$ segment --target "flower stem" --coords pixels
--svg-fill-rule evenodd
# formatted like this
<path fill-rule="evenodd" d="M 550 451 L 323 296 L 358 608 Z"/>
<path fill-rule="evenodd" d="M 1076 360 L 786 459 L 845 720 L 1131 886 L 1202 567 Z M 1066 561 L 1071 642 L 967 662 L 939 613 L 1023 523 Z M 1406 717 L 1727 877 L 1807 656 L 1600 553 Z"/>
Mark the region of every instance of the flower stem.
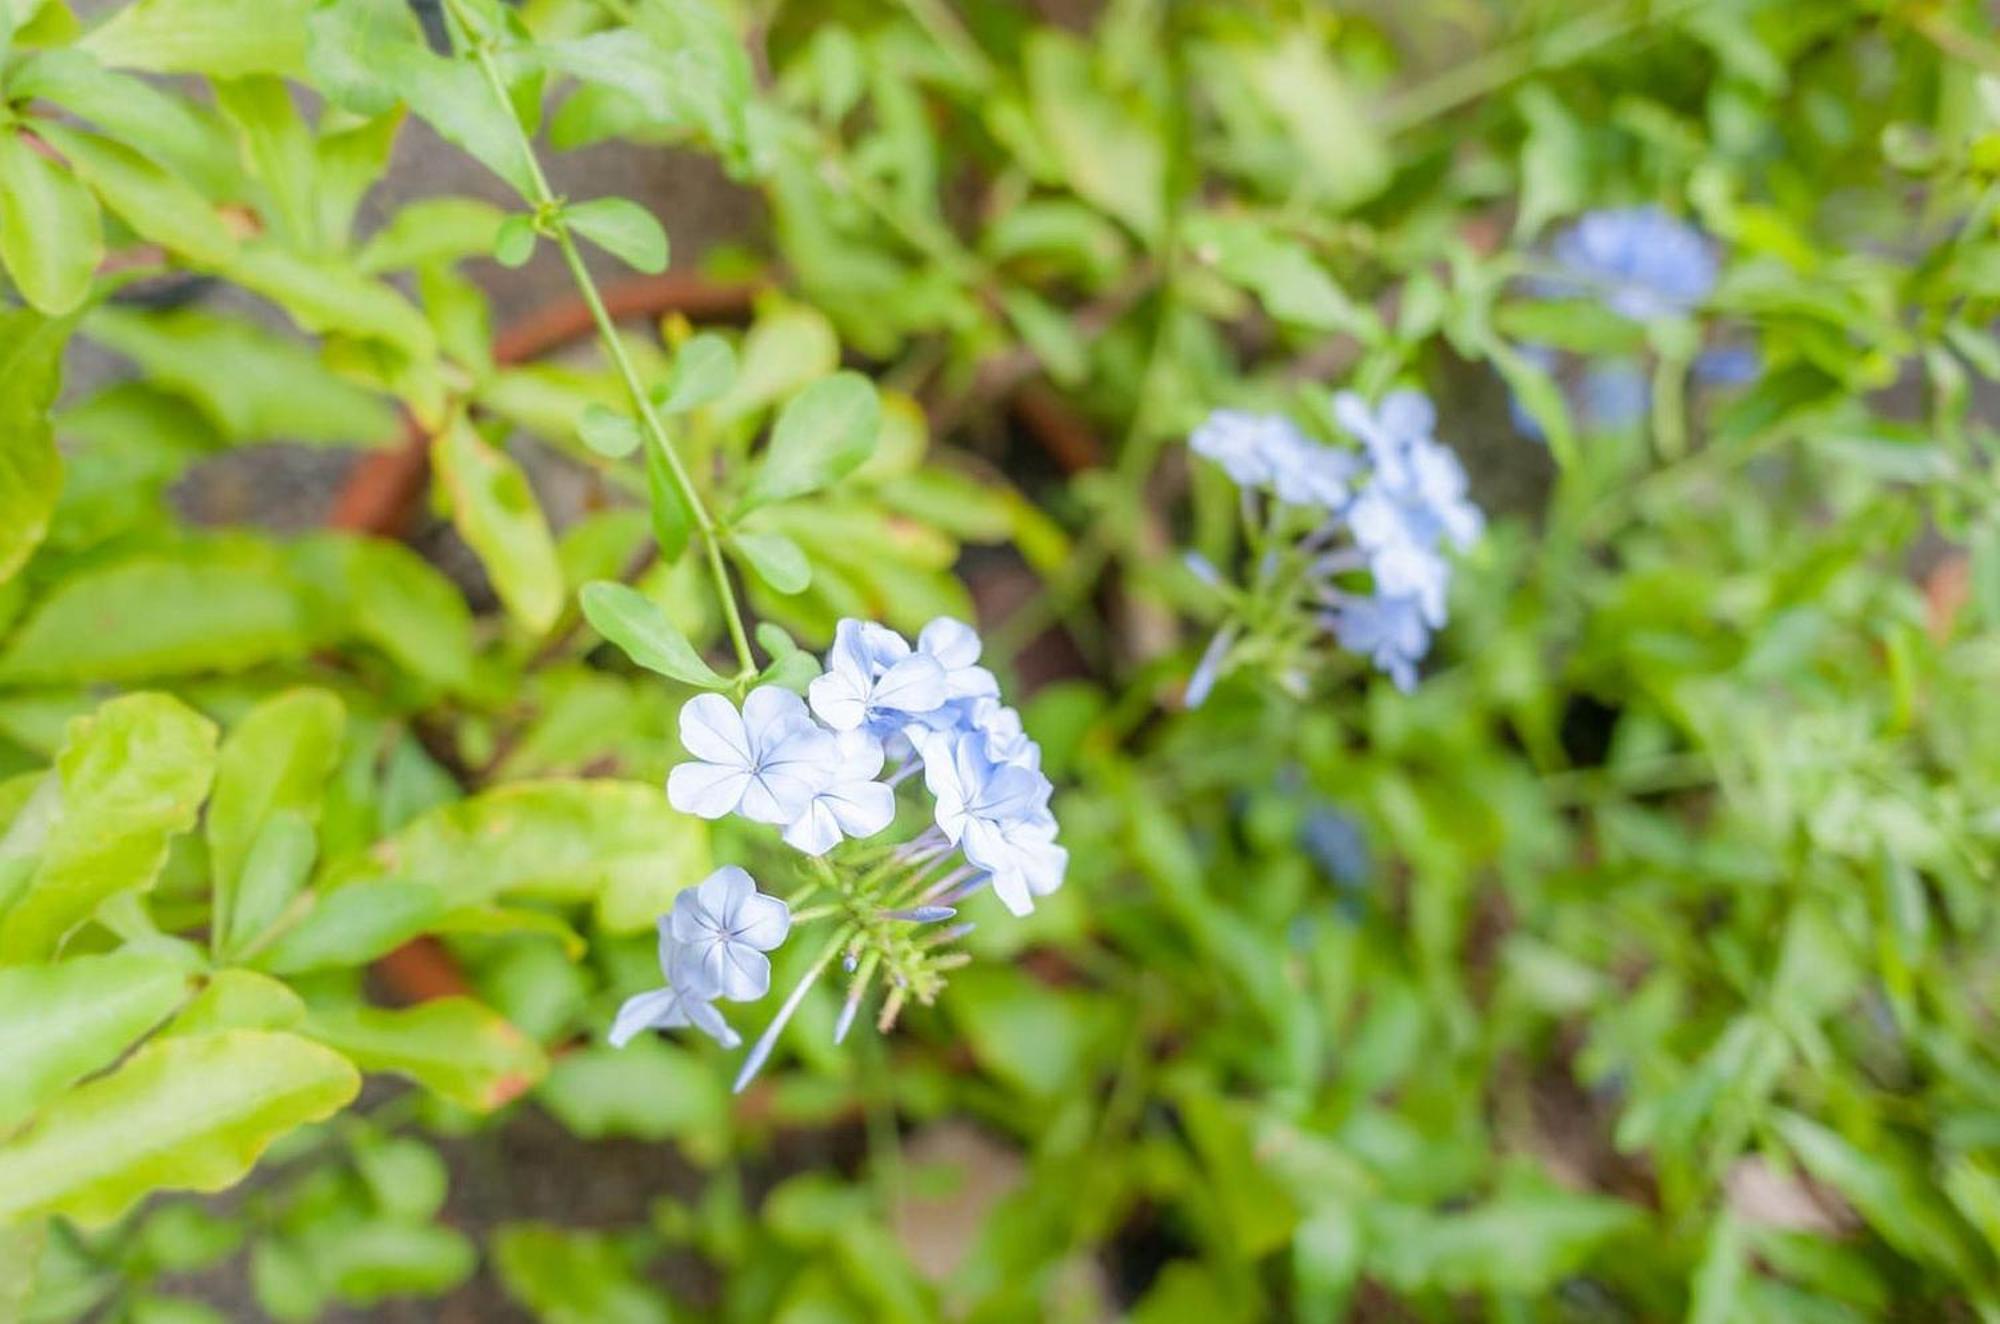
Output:
<path fill-rule="evenodd" d="M 462 9 L 463 0 L 446 0 L 445 10 L 471 52 L 517 140 L 531 189 L 528 199 L 536 207 L 537 219 L 554 241 L 589 312 L 602 345 L 621 378 L 645 431 L 665 462 L 676 491 L 688 511 L 704 547 L 705 559 L 739 665 L 739 681 L 757 671 L 736 593 L 721 553 L 721 528 L 708 509 L 642 383 L 563 216 L 560 198 L 554 193 L 527 132 L 516 112 L 491 48 Z"/>

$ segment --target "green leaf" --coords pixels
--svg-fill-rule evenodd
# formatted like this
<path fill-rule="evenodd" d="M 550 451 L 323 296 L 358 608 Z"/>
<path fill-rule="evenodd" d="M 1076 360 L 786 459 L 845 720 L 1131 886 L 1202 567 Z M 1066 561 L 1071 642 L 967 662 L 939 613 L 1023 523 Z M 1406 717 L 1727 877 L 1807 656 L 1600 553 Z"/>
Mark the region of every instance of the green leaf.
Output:
<path fill-rule="evenodd" d="M 306 1003 L 284 983 L 252 970 L 231 968 L 217 971 L 199 993 L 175 1018 L 165 1033 L 186 1036 L 240 1029 L 263 1030 L 290 1030 L 305 1020 Z"/>
<path fill-rule="evenodd" d="M 649 523 L 663 564 L 670 565 L 679 559 L 686 548 L 693 532 L 693 519 L 661 447 L 655 444 L 646 446 L 644 455 L 649 503 Z"/>
<path fill-rule="evenodd" d="M 0 311 L 0 439 L 0 563 L 0 584 L 12 578 L 46 534 L 61 492 L 62 468 L 49 420 L 49 410 L 59 390 L 63 350 L 70 326 L 27 309 Z"/>
<path fill-rule="evenodd" d="M 336 1224 L 316 1229 L 311 1238 L 313 1272 L 342 1302 L 365 1307 L 389 1297 L 438 1297 L 462 1283 L 478 1266 L 478 1253 L 466 1235 L 448 1226 L 397 1219 L 378 1219 L 365 1222 Z"/>
<path fill-rule="evenodd" d="M 823 314 L 802 305 L 782 304 L 761 312 L 741 343 L 738 373 L 727 391 L 712 403 L 711 412 L 719 421 L 728 422 L 753 414 L 834 371 L 839 365 L 839 344 L 836 332 Z"/>
<path fill-rule="evenodd" d="M 372 235 L 354 259 L 357 270 L 370 275 L 446 263 L 495 251 L 503 227 L 513 218 L 491 204 L 474 198 L 446 196 L 420 199 L 398 210 L 388 223 Z"/>
<path fill-rule="evenodd" d="M 655 672 L 706 689 L 724 689 L 728 682 L 709 667 L 656 603 L 633 588 L 613 581 L 596 581 L 584 586 L 579 595 L 583 612 L 594 629 L 625 652 L 637 664 Z"/>
<path fill-rule="evenodd" d="M 51 316 L 69 313 L 83 304 L 105 251 L 97 202 L 75 176 L 28 145 L 21 132 L 0 129 L 0 260 L 26 302 Z"/>
<path fill-rule="evenodd" d="M 452 907 L 474 906 L 503 896 L 596 902 L 599 922 L 616 933 L 648 930 L 682 887 L 699 882 L 710 869 L 707 823 L 673 811 L 659 785 L 603 780 L 512 783 L 428 812 L 372 851 L 365 871 L 373 876 L 420 880 L 441 890 Z M 353 890 L 344 886 L 327 895 L 328 903 Z"/>
<path fill-rule="evenodd" d="M 702 332 L 688 339 L 676 349 L 668 382 L 654 394 L 656 407 L 668 414 L 688 412 L 720 398 L 730 387 L 736 376 L 737 369 L 735 352 L 728 340 L 712 332 Z"/>
<path fill-rule="evenodd" d="M 1318 330 L 1348 331 L 1364 339 L 1373 339 L 1381 329 L 1372 314 L 1357 308 L 1300 243 L 1248 218 L 1210 213 L 1191 218 L 1187 227 L 1188 244 L 1200 259 L 1212 265 L 1226 279 L 1253 292 L 1273 319 Z"/>
<path fill-rule="evenodd" d="M 91 338 L 135 360 L 150 382 L 190 399 L 233 440 L 378 444 L 397 436 L 397 415 L 386 402 L 334 375 L 309 349 L 265 326 L 194 309 L 156 313 L 104 306 L 91 311 L 83 330 Z M 218 363 L 229 363 L 232 371 L 216 372 Z"/>
<path fill-rule="evenodd" d="M 561 1056 L 537 1092 L 537 1102 L 562 1122 L 566 1130 L 582 1139 L 629 1137 L 657 1142 L 674 1138 L 715 1137 L 729 1128 L 729 1096 L 723 1078 L 694 1053 L 649 1035 L 618 1049 L 595 1044 Z"/>
<path fill-rule="evenodd" d="M 1382 192 L 1392 176 L 1392 160 L 1381 133 L 1331 57 L 1329 44 L 1304 24 L 1293 28 L 1277 46 L 1239 49 L 1238 58 L 1251 87 L 1267 113 L 1279 122 L 1283 141 L 1295 150 L 1305 167 L 1300 190 L 1334 208 L 1349 208 Z"/>
<path fill-rule="evenodd" d="M 301 604 L 280 563 L 265 547 L 233 541 L 198 544 L 171 553 L 147 554 L 90 566 L 58 582 L 36 605 L 0 655 L 0 679 L 12 684 L 123 681 L 239 669 L 274 660 L 304 656 L 312 641 Z"/>
<path fill-rule="evenodd" d="M 360 1006 L 316 1011 L 309 1020 L 307 1033 L 340 1051 L 367 1072 L 392 1072 L 411 1078 L 437 1094 L 476 1111 L 490 1111 L 519 1096 L 545 1076 L 549 1065 L 541 1049 L 491 1009 L 467 998 L 449 996 L 399 1011 Z"/>
<path fill-rule="evenodd" d="M 738 516 L 755 507 L 822 489 L 859 467 L 870 455 L 880 430 L 881 404 L 873 383 L 856 372 L 840 372 L 811 384 L 790 400 L 780 412 L 769 444 L 737 509 Z"/>
<path fill-rule="evenodd" d="M 360 338 L 383 340 L 419 362 L 436 354 L 436 335 L 422 313 L 390 285 L 366 276 L 339 258 L 306 256 L 268 241 L 244 244 L 223 271 L 228 278 L 274 301 L 304 330 L 315 333 L 340 332 Z"/>
<path fill-rule="evenodd" d="M 525 475 L 511 458 L 485 442 L 461 414 L 453 420 L 433 445 L 433 460 L 451 499 L 455 526 L 480 558 L 509 614 L 535 634 L 545 633 L 559 617 L 564 599 L 564 585 L 550 529 Z"/>
<path fill-rule="evenodd" d="M 812 583 L 812 566 L 805 553 L 793 539 L 779 532 L 739 532 L 730 534 L 729 544 L 740 560 L 763 582 L 775 592 L 786 595 L 803 593 Z"/>
<path fill-rule="evenodd" d="M 594 403 L 586 407 L 579 424 L 579 435 L 586 446 L 593 451 L 612 459 L 626 458 L 644 442 L 638 426 L 630 417 Z"/>
<path fill-rule="evenodd" d="M 95 125 L 111 138 L 149 157 L 209 197 L 241 196 L 244 183 L 236 145 L 211 108 L 169 92 L 137 76 L 112 72 L 78 49 L 62 48 L 37 52 L 10 75 L 9 96 L 48 101 Z"/>
<path fill-rule="evenodd" d="M 42 1213 L 60 1213 L 91 1227 L 109 1223 L 154 1190 L 218 1191 L 241 1179 L 272 1140 L 303 1124 L 325 1119 L 354 1098 L 361 1078 L 339 1054 L 292 1034 L 240 1029 L 215 1035 L 164 1038 L 142 1049 L 113 1073 L 75 1089 L 44 1111 L 35 1125 L 0 1148 L 0 1223 Z"/>
<path fill-rule="evenodd" d="M 514 1223 L 501 1226 L 491 1242 L 494 1267 L 509 1296 L 526 1307 L 541 1324 L 669 1324 L 673 1316 L 655 1289 L 640 1277 L 612 1239 L 602 1234 L 566 1230 L 541 1224 Z"/>
<path fill-rule="evenodd" d="M 1158 241 L 1165 226 L 1167 156 L 1159 128 L 1139 109 L 1100 86 L 1088 47 L 1078 38 L 1056 27 L 1036 28 L 1025 45 L 1025 66 L 1032 112 L 1070 187 L 1079 195 L 1121 221 L 1150 244 Z"/>
<path fill-rule="evenodd" d="M 205 824 L 214 889 L 212 924 L 231 949 L 259 934 L 290 898 L 286 883 L 301 862 L 309 868 L 313 847 L 310 825 L 316 819 L 325 782 L 339 762 L 346 710 L 334 694 L 320 689 L 300 688 L 264 700 L 233 727 L 219 749 L 214 789 Z M 239 915 L 233 903 L 248 860 L 262 852 L 253 914 Z M 266 841 L 266 825 L 279 813 L 294 816 Z"/>
<path fill-rule="evenodd" d="M 90 715 L 73 719 L 52 773 L 59 806 L 47 822 L 18 817 L 0 846 L 0 854 L 33 853 L 38 859 L 18 900 L 0 916 L 0 962 L 34 961 L 51 953 L 108 898 L 126 889 L 150 887 L 165 861 L 169 839 L 192 826 L 214 769 L 216 732 L 213 724 L 169 695 L 141 693 L 110 700 Z"/>
<path fill-rule="evenodd" d="M 281 975 L 296 975 L 316 970 L 360 967 L 432 928 L 445 915 L 449 904 L 440 890 L 430 884 L 386 880 L 361 883 L 317 893 L 311 909 L 261 954 L 244 958 L 260 969 Z"/>
<path fill-rule="evenodd" d="M 112 68 L 134 68 L 157 73 L 190 73 L 226 78 L 257 74 L 296 76 L 305 71 L 307 0 L 134 0 L 90 33 L 78 45 Z"/>
<path fill-rule="evenodd" d="M 1549 1192 L 1504 1195 L 1472 1209 L 1446 1213 L 1387 1203 L 1369 1209 L 1368 1270 L 1405 1292 L 1438 1291 L 1451 1293 L 1490 1292 L 1539 1297 L 1549 1293 L 1606 1242 L 1644 1223 L 1640 1210 L 1605 1197 Z"/>
<path fill-rule="evenodd" d="M 306 55 L 313 86 L 334 103 L 359 115 L 372 116 L 388 111 L 400 98 L 396 80 L 428 52 L 414 13 L 404 0 L 317 0 L 307 18 Z"/>
<path fill-rule="evenodd" d="M 491 246 L 493 259 L 505 268 L 517 269 L 525 265 L 533 256 L 537 235 L 533 217 L 518 213 L 509 215 L 503 220 L 493 238 Z"/>
<path fill-rule="evenodd" d="M 411 675 L 450 691 L 462 691 L 470 685 L 476 645 L 471 613 L 460 590 L 433 565 L 403 544 L 394 540 L 327 534 L 293 543 L 290 564 L 321 601 L 316 606 L 344 633 L 373 645 Z"/>
<path fill-rule="evenodd" d="M 63 156 L 75 174 L 94 191 L 102 202 L 137 234 L 201 265 L 226 264 L 236 250 L 236 240 L 210 202 L 177 176 L 122 143 L 59 124 L 40 124 L 38 133 Z"/>
<path fill-rule="evenodd" d="M 567 226 L 642 273 L 656 274 L 667 269 L 669 257 L 668 237 L 656 218 L 637 203 L 618 197 L 606 197 L 566 206 L 562 213 Z"/>
<path fill-rule="evenodd" d="M 4 1134 L 72 1083 L 114 1062 L 139 1037 L 167 1017 L 186 994 L 189 980 L 179 963 L 160 956 L 123 952 L 77 958 L 63 963 L 0 968 L 0 1060 L 7 1064 L 0 1076 L 0 1134 Z"/>

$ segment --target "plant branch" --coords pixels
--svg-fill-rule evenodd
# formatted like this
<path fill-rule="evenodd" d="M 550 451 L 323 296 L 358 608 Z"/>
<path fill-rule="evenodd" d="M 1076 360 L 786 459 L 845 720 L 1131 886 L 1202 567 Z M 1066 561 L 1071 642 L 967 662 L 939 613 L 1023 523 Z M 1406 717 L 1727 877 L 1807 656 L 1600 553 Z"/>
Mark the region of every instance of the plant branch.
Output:
<path fill-rule="evenodd" d="M 489 42 L 479 37 L 475 26 L 463 11 L 463 0 L 447 0 L 446 12 L 460 30 L 495 99 L 513 128 L 531 186 L 529 201 L 536 207 L 538 224 L 553 239 L 590 314 L 602 344 L 624 384 L 649 439 L 663 457 L 677 493 L 687 509 L 703 545 L 705 559 L 739 665 L 739 680 L 757 671 L 741 609 L 721 551 L 721 528 L 708 508 L 651 401 L 562 214 L 561 201 L 549 184 L 529 135 L 515 111 Z"/>

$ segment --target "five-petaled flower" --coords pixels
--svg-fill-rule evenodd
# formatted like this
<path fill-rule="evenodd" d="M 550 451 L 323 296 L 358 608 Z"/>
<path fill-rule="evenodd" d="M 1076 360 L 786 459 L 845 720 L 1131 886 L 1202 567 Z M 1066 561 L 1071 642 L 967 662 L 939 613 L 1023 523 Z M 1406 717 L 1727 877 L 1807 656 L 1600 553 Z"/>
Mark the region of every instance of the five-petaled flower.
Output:
<path fill-rule="evenodd" d="M 721 695 L 703 694 L 689 700 L 680 710 L 679 727 L 682 743 L 699 761 L 675 766 L 666 784 L 670 801 L 680 811 L 715 820 L 736 811 L 755 822 L 787 824 L 797 819 L 824 785 L 836 756 L 835 738 L 815 724 L 797 695 L 774 685 L 751 690 L 740 713 Z"/>
<path fill-rule="evenodd" d="M 682 986 L 696 996 L 754 1002 L 769 990 L 771 964 L 765 953 L 781 945 L 791 929 L 791 912 L 784 900 L 760 893 L 747 871 L 732 865 L 719 868 L 696 886 L 678 893 L 669 917 L 668 932 L 686 963 Z"/>

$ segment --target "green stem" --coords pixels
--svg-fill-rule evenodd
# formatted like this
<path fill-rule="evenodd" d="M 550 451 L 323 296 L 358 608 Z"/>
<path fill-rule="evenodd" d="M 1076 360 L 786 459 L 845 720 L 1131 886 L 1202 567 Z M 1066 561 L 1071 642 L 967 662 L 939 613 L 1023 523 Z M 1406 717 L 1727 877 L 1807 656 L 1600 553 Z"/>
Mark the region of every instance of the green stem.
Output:
<path fill-rule="evenodd" d="M 705 559 L 739 665 L 739 681 L 757 670 L 734 587 L 721 552 L 721 532 L 657 413 L 563 217 L 560 202 L 544 172 L 529 135 L 516 114 L 504 80 L 487 41 L 476 36 L 476 26 L 462 10 L 462 0 L 447 0 L 446 10 L 473 55 L 493 95 L 513 129 L 531 185 L 529 201 L 535 205 L 538 220 L 550 233 L 589 311 L 599 339 L 622 380 L 652 444 L 660 450 L 678 495 L 689 511 L 704 547 Z"/>

